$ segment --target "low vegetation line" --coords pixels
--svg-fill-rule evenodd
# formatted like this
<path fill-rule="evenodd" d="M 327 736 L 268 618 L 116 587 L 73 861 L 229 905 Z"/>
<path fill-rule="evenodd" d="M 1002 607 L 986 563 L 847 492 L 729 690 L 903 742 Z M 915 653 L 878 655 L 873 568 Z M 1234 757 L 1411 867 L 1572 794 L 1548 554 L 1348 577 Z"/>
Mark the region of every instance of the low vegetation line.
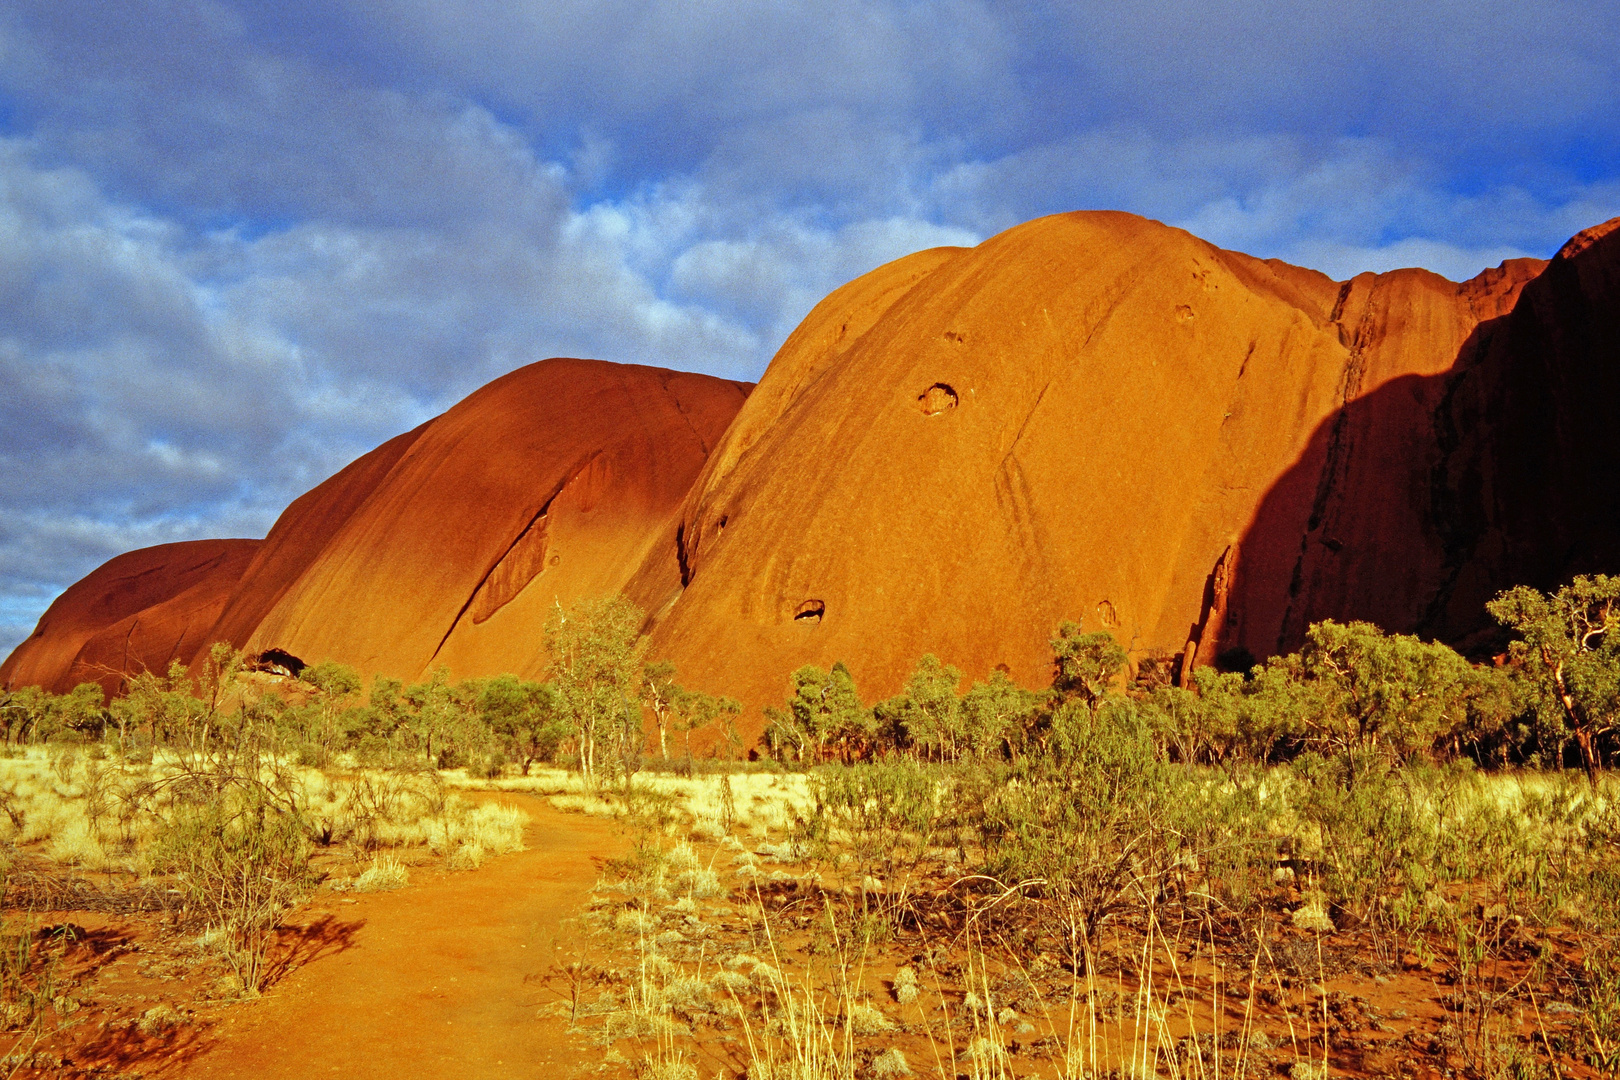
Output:
<path fill-rule="evenodd" d="M 647 660 L 641 613 L 620 596 L 558 608 L 544 627 L 550 677 L 371 682 L 332 662 L 292 671 L 217 645 L 198 669 L 139 674 L 109 703 L 92 684 L 65 695 L 10 690 L 0 702 L 0 852 L 7 922 L 0 930 L 0 1020 L 22 1040 L 63 1028 L 86 1001 L 75 930 L 38 924 L 49 909 L 157 917 L 216 973 L 214 995 L 252 997 L 275 976 L 277 936 L 296 904 L 316 890 L 398 889 L 424 864 L 465 870 L 522 845 L 522 812 L 466 790 L 537 792 L 566 809 L 621 816 L 637 830 L 635 854 L 609 868 L 587 918 L 593 937 L 557 954 L 549 1006 L 626 1066 L 669 1080 L 709 1071 L 759 1078 L 1106 1076 L 1391 1075 L 1420 1068 L 1487 1077 L 1614 1074 L 1620 1067 L 1620 816 L 1607 766 L 1620 705 L 1620 580 L 1597 575 L 1550 593 L 1512 589 L 1489 605 L 1508 637 L 1490 662 L 1363 623 L 1317 623 L 1298 652 L 1264 661 L 1233 654 L 1175 684 L 1173 657 L 1130 657 L 1112 637 L 1066 622 L 1054 633 L 1051 684 L 1034 692 L 997 673 L 964 689 L 960 671 L 924 656 L 900 695 L 868 704 L 844 664 L 795 671 L 757 746 L 742 737 L 737 702 L 683 689 L 670 665 Z"/>

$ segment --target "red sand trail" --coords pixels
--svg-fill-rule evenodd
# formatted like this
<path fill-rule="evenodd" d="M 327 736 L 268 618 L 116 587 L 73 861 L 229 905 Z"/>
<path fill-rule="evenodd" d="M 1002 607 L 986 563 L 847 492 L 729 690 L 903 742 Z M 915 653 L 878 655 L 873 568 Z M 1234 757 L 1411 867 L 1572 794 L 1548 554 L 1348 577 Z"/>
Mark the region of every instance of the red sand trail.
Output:
<path fill-rule="evenodd" d="M 279 981 L 257 1002 L 231 1007 L 198 1042 L 197 1053 L 168 1074 L 198 1079 L 252 1077 L 261 1080 L 338 1076 L 350 1078 L 486 1078 L 552 1075 L 578 1062 L 561 1019 L 536 1017 L 540 1007 L 558 996 L 544 986 L 559 940 L 565 948 L 579 935 L 571 921 L 585 904 L 602 860 L 622 853 L 627 842 L 615 823 L 562 813 L 537 798 L 515 797 L 532 818 L 523 852 L 494 859 L 473 873 L 422 873 L 403 891 L 344 898 L 324 893 L 297 921 L 322 930 L 314 957 Z"/>

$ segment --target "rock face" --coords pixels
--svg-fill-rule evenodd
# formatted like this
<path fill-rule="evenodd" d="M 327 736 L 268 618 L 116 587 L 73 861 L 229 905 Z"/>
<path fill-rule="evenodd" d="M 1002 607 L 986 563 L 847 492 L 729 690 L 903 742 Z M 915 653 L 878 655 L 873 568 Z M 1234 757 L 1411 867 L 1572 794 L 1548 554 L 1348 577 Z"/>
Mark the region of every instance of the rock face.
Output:
<path fill-rule="evenodd" d="M 310 663 L 337 659 L 366 674 L 415 679 L 441 664 L 460 677 L 509 671 L 538 676 L 545 668 L 540 629 L 549 607 L 588 595 L 621 591 L 658 544 L 674 551 L 674 512 L 748 392 L 748 385 L 654 368 L 556 358 L 526 367 L 488 384 L 443 415 L 366 455 L 292 504 L 264 540 L 168 545 L 120 555 L 65 592 L 0 671 L 2 684 L 71 688 L 91 660 L 111 692 L 122 674 L 191 660 L 217 639 L 257 652 L 277 648 Z M 654 570 L 644 580 L 662 592 L 678 581 L 678 562 L 670 555 L 666 582 Z M 131 626 L 137 629 L 127 653 L 118 652 Z"/>
<path fill-rule="evenodd" d="M 209 634 L 233 589 L 259 548 L 256 540 L 206 540 L 154 546 L 117 556 L 65 591 L 46 611 L 33 634 L 0 665 L 0 686 L 38 685 L 59 694 L 82 682 L 99 682 L 108 693 L 116 692 L 125 674 L 144 670 L 165 671 L 172 660 L 187 662 L 214 639 Z"/>
<path fill-rule="evenodd" d="M 747 385 L 660 369 L 559 358 L 534 364 L 495 380 L 428 424 L 375 452 L 394 454 L 393 462 L 361 460 L 317 491 L 332 491 L 306 506 L 296 502 L 265 540 L 264 579 L 281 593 L 240 639 L 246 619 L 220 628 L 254 652 L 278 647 L 308 662 L 337 659 L 364 673 L 415 679 L 441 664 L 460 677 L 504 672 L 537 676 L 545 667 L 540 629 L 550 607 L 589 595 L 619 592 L 660 542 L 673 551 L 671 517 L 747 394 Z M 245 611 L 258 601 L 259 579 L 250 571 L 238 587 L 232 608 Z M 668 558 L 666 574 L 678 582 L 676 560 Z"/>
<path fill-rule="evenodd" d="M 540 628 L 553 603 L 622 590 L 649 612 L 654 653 L 675 660 L 683 682 L 759 705 L 780 699 L 794 667 L 844 659 L 869 697 L 895 691 L 920 655 L 931 651 L 976 679 L 999 667 L 1029 686 L 1046 682 L 1050 633 L 1065 618 L 1114 633 L 1137 657 L 1160 657 L 1177 670 L 1290 650 L 1317 618 L 1363 618 L 1469 646 L 1490 637 L 1482 602 L 1508 584 L 1554 585 L 1576 571 L 1620 569 L 1620 384 L 1620 221 L 1581 234 L 1549 263 L 1516 259 L 1460 285 L 1417 269 L 1344 281 L 1216 248 L 1184 232 L 1125 214 L 1085 212 L 1032 221 L 973 248 L 924 251 L 878 269 L 829 295 L 790 337 L 756 388 L 693 375 L 576 360 L 546 361 L 499 379 L 419 430 L 400 436 L 294 503 L 261 545 L 233 550 L 241 565 L 160 587 L 86 622 L 80 593 L 121 565 L 169 565 L 157 552 L 125 555 L 68 591 L 2 672 L 8 683 L 56 678 L 93 637 L 210 581 L 218 618 L 201 638 L 349 663 L 366 675 L 544 673 Z"/>
<path fill-rule="evenodd" d="M 843 658 L 869 696 L 894 692 L 919 655 L 930 650 L 976 679 L 999 667 L 1029 686 L 1045 683 L 1051 631 L 1064 618 L 1111 631 L 1136 654 L 1200 664 L 1291 649 L 1317 618 L 1363 618 L 1464 643 L 1487 627 L 1482 601 L 1512 582 L 1551 584 L 1570 572 L 1620 563 L 1612 469 L 1616 446 L 1620 234 L 1575 241 L 1552 264 L 1516 260 L 1460 285 L 1417 269 L 1334 282 L 1319 274 L 1220 250 L 1183 232 L 1125 214 L 1072 214 L 1029 222 L 970 250 L 924 252 L 890 265 L 830 295 L 787 342 L 711 458 L 680 516 L 684 589 L 654 632 L 654 651 L 674 659 L 690 683 L 760 702 L 781 699 L 787 671 Z"/>

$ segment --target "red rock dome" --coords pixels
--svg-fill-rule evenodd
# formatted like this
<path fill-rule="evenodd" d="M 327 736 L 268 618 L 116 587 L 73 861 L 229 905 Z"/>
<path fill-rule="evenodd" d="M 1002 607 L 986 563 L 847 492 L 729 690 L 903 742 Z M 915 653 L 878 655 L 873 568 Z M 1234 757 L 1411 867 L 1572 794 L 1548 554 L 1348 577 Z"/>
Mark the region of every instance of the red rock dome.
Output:
<path fill-rule="evenodd" d="M 257 540 L 204 540 L 155 546 L 116 556 L 65 591 L 46 611 L 33 634 L 15 649 L 0 668 L 0 686 L 13 687 L 36 685 L 59 694 L 82 682 L 98 682 L 110 693 L 116 693 L 125 675 L 147 670 L 163 672 L 174 659 L 184 663 L 213 639 L 209 635 L 232 590 L 261 545 Z"/>
<path fill-rule="evenodd" d="M 383 446 L 294 503 L 264 541 L 122 555 L 66 593 L 2 670 L 7 682 L 61 681 L 80 653 L 117 668 L 113 637 L 169 626 L 140 656 L 194 653 L 214 639 L 414 680 L 442 664 L 454 675 L 544 673 L 540 626 L 554 603 L 623 590 L 650 613 L 654 653 L 676 660 L 682 682 L 759 705 L 782 699 L 787 675 L 801 664 L 846 661 L 869 697 L 895 691 L 920 655 L 931 651 L 976 679 L 999 667 L 1029 686 L 1047 681 L 1048 637 L 1064 618 L 1113 632 L 1134 654 L 1181 664 L 1259 657 L 1295 646 L 1311 620 L 1358 617 L 1467 645 L 1487 643 L 1484 599 L 1512 583 L 1552 585 L 1575 572 L 1619 569 L 1620 229 L 1613 222 L 1578 235 L 1551 263 L 1515 259 L 1460 285 L 1419 269 L 1348 280 L 1219 249 L 1182 231 L 1127 214 L 1083 212 L 1031 221 L 972 248 L 924 251 L 875 270 L 826 297 L 786 342 L 756 388 L 697 375 L 582 360 L 547 360 L 496 380 L 430 423 Z M 126 596 L 109 583 L 158 574 Z"/>
<path fill-rule="evenodd" d="M 1224 652 L 1262 656 L 1294 646 L 1312 619 L 1361 617 L 1459 640 L 1482 629 L 1489 593 L 1518 581 L 1548 581 L 1569 569 L 1572 544 L 1586 543 L 1586 566 L 1620 557 L 1620 531 L 1597 523 L 1597 462 L 1615 460 L 1616 240 L 1602 238 L 1551 264 L 1517 259 L 1461 285 L 1417 269 L 1332 282 L 1321 274 L 1218 249 L 1180 230 L 1120 213 L 1082 213 L 1035 220 L 968 250 L 925 251 L 885 267 L 829 295 L 785 344 L 707 465 L 680 515 L 683 588 L 672 590 L 653 642 L 694 684 L 757 704 L 782 698 L 787 671 L 844 659 L 868 695 L 893 693 L 920 654 L 932 651 L 976 679 L 999 667 L 1030 686 L 1047 680 L 1048 637 L 1063 618 L 1113 632 L 1135 654 L 1208 662 Z"/>
<path fill-rule="evenodd" d="M 275 647 L 310 662 L 337 659 L 365 674 L 414 679 L 441 665 L 458 677 L 505 672 L 536 676 L 546 668 L 540 630 L 550 607 L 588 595 L 621 591 L 655 546 L 672 536 L 671 516 L 745 397 L 748 385 L 654 368 L 554 358 L 496 379 L 410 436 L 402 436 L 327 483 L 321 500 L 295 503 L 265 541 L 266 557 L 243 579 L 232 608 L 245 614 L 216 633 L 256 651 Z"/>

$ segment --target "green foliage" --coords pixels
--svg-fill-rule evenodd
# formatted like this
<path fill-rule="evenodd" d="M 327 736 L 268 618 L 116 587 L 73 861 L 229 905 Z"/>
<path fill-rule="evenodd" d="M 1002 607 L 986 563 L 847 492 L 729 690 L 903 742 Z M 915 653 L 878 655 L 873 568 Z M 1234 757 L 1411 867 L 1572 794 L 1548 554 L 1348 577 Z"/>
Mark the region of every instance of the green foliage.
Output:
<path fill-rule="evenodd" d="M 131 679 L 124 697 L 114 700 L 110 712 L 118 727 L 120 752 L 150 755 L 156 746 L 169 745 L 188 758 L 205 757 L 218 750 L 220 741 L 233 736 L 239 718 L 232 718 L 230 706 L 241 670 L 241 655 L 225 643 L 216 643 L 200 666 L 196 680 L 178 661 L 171 664 L 165 676 L 145 671 Z"/>
<path fill-rule="evenodd" d="M 1357 760 L 1371 754 L 1392 762 L 1457 756 L 1466 746 L 1478 750 L 1497 743 L 1514 710 L 1512 693 L 1503 672 L 1470 664 L 1449 647 L 1407 635 L 1387 634 L 1372 624 L 1325 621 L 1311 626 L 1300 652 L 1274 658 L 1245 675 L 1199 668 L 1188 688 L 1158 687 L 1142 699 L 1166 755 L 1178 761 L 1214 763 L 1287 759 L 1305 751 Z"/>
<path fill-rule="evenodd" d="M 272 932 L 287 911 L 314 882 L 308 866 L 310 843 L 301 809 L 286 784 L 216 767 L 208 772 L 188 774 L 174 789 L 171 803 L 162 811 L 161 826 L 150 853 L 153 870 L 173 876 L 191 916 L 226 938 L 226 958 L 246 989 L 258 990 L 266 979 L 265 959 Z"/>
<path fill-rule="evenodd" d="M 1004 672 L 994 670 L 986 680 L 974 683 L 961 702 L 961 710 L 965 749 L 973 758 L 981 761 L 996 757 L 1013 758 L 1025 732 L 1032 723 L 1041 703 L 1041 696 L 1020 687 Z"/>
<path fill-rule="evenodd" d="M 299 758 L 303 763 L 319 767 L 330 764 L 335 753 L 349 745 L 367 729 L 369 718 L 357 700 L 361 684 L 356 672 L 344 665 L 329 661 L 304 669 L 301 678 L 317 690 L 307 703 L 284 711 L 283 721 L 299 745 Z"/>
<path fill-rule="evenodd" d="M 569 720 L 563 713 L 561 696 L 554 684 L 521 680 L 512 675 L 501 675 L 481 682 L 478 686 L 475 708 L 478 715 L 487 726 L 506 754 L 520 762 L 523 774 L 527 775 L 534 764 L 554 755 L 571 730 Z"/>
<path fill-rule="evenodd" d="M 109 716 L 101 686 L 94 683 L 81 683 L 65 695 L 49 694 L 37 687 L 25 687 L 10 691 L 0 691 L 0 726 L 6 742 L 49 741 L 62 738 L 91 741 L 100 740 L 105 730 Z"/>
<path fill-rule="evenodd" d="M 810 787 L 816 806 L 805 839 L 824 842 L 836 834 L 853 855 L 860 874 L 886 878 L 898 868 L 915 866 L 927 851 L 941 823 L 941 793 L 936 775 L 913 762 L 902 759 L 891 763 L 822 766 L 813 775 Z"/>
<path fill-rule="evenodd" d="M 1053 652 L 1053 669 L 1052 690 L 1063 701 L 1079 699 L 1093 709 L 1097 708 L 1128 662 L 1128 654 L 1111 635 L 1105 632 L 1084 632 L 1078 622 L 1064 621 L 1050 642 Z"/>
<path fill-rule="evenodd" d="M 601 766 L 622 770 L 628 792 L 630 778 L 639 767 L 644 737 L 638 690 L 645 643 L 639 634 L 645 615 L 623 596 L 583 600 L 566 609 L 557 606 L 545 624 L 545 643 L 552 662 L 551 678 L 557 692 L 561 713 L 571 724 L 577 744 L 581 771 L 593 782 Z M 608 754 L 598 755 L 599 744 L 607 744 Z"/>
<path fill-rule="evenodd" d="M 827 671 L 808 664 L 794 672 L 791 678 L 791 693 L 784 708 L 769 707 L 764 711 L 768 722 L 765 739 L 773 754 L 784 760 L 815 763 L 834 756 L 846 761 L 860 760 L 870 754 L 878 730 L 873 712 L 862 703 L 849 669 L 840 660 Z"/>
<path fill-rule="evenodd" d="M 1611 633 L 1620 623 L 1620 576 L 1579 576 L 1549 596 L 1524 585 L 1499 594 L 1486 608 L 1499 622 L 1521 635 L 1509 652 L 1538 720 L 1538 728 L 1560 747 L 1573 737 L 1590 780 L 1595 785 L 1597 772 L 1602 764 L 1598 740 L 1615 730 L 1620 714 L 1620 634 Z"/>
<path fill-rule="evenodd" d="M 740 738 L 734 723 L 741 712 L 741 703 L 730 697 L 718 697 L 700 692 L 682 689 L 675 697 L 671 709 L 671 722 L 673 727 L 682 733 L 686 768 L 689 772 L 692 765 L 691 734 L 717 725 L 720 729 L 718 742 L 723 740 L 733 757 L 740 746 Z"/>
<path fill-rule="evenodd" d="M 1451 648 L 1408 635 L 1388 634 L 1368 622 L 1341 624 L 1330 620 L 1311 625 L 1301 652 L 1267 665 L 1271 669 L 1283 668 L 1302 692 L 1295 698 L 1306 746 L 1337 754 L 1381 753 L 1398 761 L 1426 753 L 1467 726 L 1476 670 Z"/>
<path fill-rule="evenodd" d="M 352 668 L 334 661 L 326 661 L 304 669 L 300 676 L 303 680 L 328 695 L 339 698 L 343 698 L 361 691 L 361 680 Z"/>
<path fill-rule="evenodd" d="M 1168 801 L 1161 796 L 1167 774 L 1157 758 L 1150 731 L 1139 712 L 1125 701 L 1094 710 L 1083 697 L 1061 704 L 1051 718 L 1045 754 L 1027 759 L 1004 776 L 994 776 L 967 794 L 970 803 L 960 817 L 974 847 L 981 851 L 983 872 L 1006 886 L 1052 900 L 1050 911 L 1068 925 L 1066 936 L 1078 967 L 1083 949 L 1106 919 L 1126 903 L 1132 884 L 1152 870 L 1142 865 Z"/>
<path fill-rule="evenodd" d="M 932 654 L 927 654 L 919 662 L 902 693 L 876 706 L 874 712 L 878 727 L 890 745 L 912 749 L 928 760 L 955 762 L 970 747 L 962 704 L 956 693 L 962 674 L 957 668 L 944 664 Z"/>

